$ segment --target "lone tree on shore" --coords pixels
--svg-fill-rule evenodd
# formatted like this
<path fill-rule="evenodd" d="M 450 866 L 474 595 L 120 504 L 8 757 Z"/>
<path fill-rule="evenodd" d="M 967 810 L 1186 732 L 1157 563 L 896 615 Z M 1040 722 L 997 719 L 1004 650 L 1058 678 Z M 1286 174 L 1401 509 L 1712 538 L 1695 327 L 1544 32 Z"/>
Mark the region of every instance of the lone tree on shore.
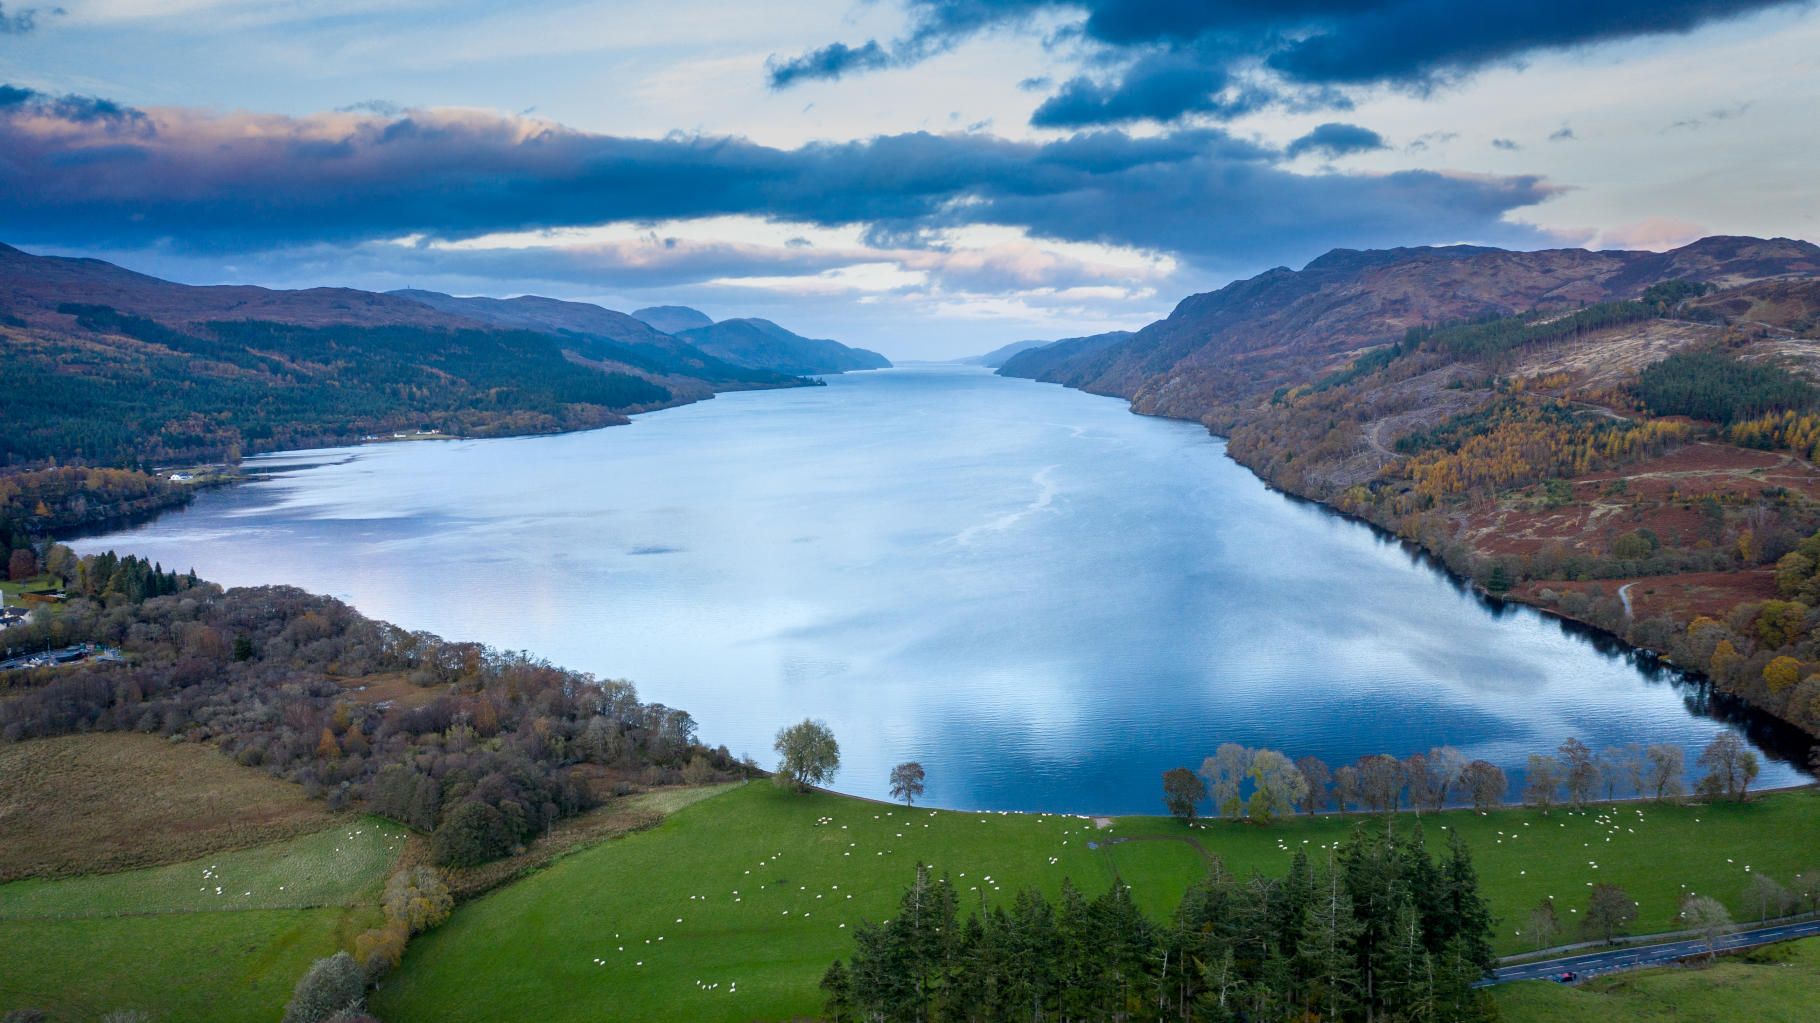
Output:
<path fill-rule="evenodd" d="M 1194 820 L 1199 804 L 1207 798 L 1208 789 L 1201 777 L 1187 767 L 1178 767 L 1167 771 L 1162 775 L 1165 804 L 1171 814 L 1189 823 Z"/>
<path fill-rule="evenodd" d="M 779 785 L 792 786 L 801 792 L 831 780 L 839 768 L 840 758 L 838 743 L 826 723 L 806 718 L 803 722 L 780 729 L 773 747 L 781 758 L 774 778 Z"/>
<path fill-rule="evenodd" d="M 904 762 L 893 768 L 890 775 L 890 791 L 893 798 L 901 800 L 908 806 L 913 805 L 914 799 L 921 796 L 925 790 L 924 780 L 926 776 L 924 769 L 919 762 Z"/>

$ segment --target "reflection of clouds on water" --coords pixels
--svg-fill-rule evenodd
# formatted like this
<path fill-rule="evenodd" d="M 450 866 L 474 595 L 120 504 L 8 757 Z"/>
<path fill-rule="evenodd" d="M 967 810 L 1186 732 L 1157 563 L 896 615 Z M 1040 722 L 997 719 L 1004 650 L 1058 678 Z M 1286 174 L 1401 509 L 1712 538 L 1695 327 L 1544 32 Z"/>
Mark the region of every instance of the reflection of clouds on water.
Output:
<path fill-rule="evenodd" d="M 827 719 L 843 746 L 842 789 L 882 797 L 890 765 L 916 758 L 929 770 L 929 799 L 950 805 L 1155 813 L 1158 772 L 1198 761 L 1226 739 L 1345 761 L 1376 750 L 1404 755 L 1445 742 L 1517 773 L 1526 758 L 1576 734 L 1595 750 L 1632 741 L 1702 745 L 1718 727 L 1698 690 L 1665 683 L 1590 639 L 1526 609 L 1499 614 L 1377 532 L 1267 490 L 1197 425 L 1132 416 L 1122 402 L 950 367 L 832 378 L 827 388 L 736 394 L 639 418 L 633 427 L 517 440 L 372 446 L 347 457 L 310 451 L 273 479 L 199 495 L 192 507 L 145 527 L 76 545 L 136 552 L 235 585 L 279 581 L 339 594 L 375 618 L 535 654 L 604 677 L 632 678 L 645 698 L 690 710 L 707 741 L 768 758 L 777 727 L 807 715 Z M 1793 777 L 1785 765 L 1768 765 L 1765 785 Z"/>
<path fill-rule="evenodd" d="M 975 537 L 984 533 L 1009 530 L 1031 516 L 1050 509 L 1059 490 L 1053 480 L 1053 472 L 1060 466 L 1050 465 L 1039 470 L 1030 477 L 1030 483 L 1036 487 L 1036 496 L 1021 508 L 1001 515 L 987 522 L 966 528 L 953 536 L 950 541 L 962 545 L 970 545 Z"/>

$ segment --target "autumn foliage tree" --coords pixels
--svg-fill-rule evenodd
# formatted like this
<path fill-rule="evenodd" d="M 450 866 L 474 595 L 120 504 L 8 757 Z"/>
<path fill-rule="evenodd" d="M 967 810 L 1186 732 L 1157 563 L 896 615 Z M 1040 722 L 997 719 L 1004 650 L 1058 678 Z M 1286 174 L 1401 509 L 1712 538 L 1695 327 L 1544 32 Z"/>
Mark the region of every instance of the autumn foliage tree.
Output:
<path fill-rule="evenodd" d="M 1163 773 L 1164 803 L 1171 815 L 1190 823 L 1194 820 L 1200 803 L 1206 799 L 1208 794 L 1207 786 L 1201 777 L 1187 767 L 1177 767 Z"/>

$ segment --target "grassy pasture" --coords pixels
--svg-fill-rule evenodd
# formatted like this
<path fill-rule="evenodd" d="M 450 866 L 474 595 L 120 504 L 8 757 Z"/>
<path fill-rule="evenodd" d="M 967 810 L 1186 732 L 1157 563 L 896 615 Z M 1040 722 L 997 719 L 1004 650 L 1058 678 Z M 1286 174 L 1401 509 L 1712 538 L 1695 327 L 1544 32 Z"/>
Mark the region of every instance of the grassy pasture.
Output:
<path fill-rule="evenodd" d="M 45 1009 L 58 1021 L 95 1020 L 108 1011 L 136 1008 L 160 1020 L 266 1023 L 278 1017 L 296 981 L 312 960 L 351 945 L 354 934 L 380 922 L 378 889 L 404 844 L 404 831 L 369 817 L 289 840 L 160 867 L 60 879 L 29 878 L 0 886 L 0 1013 L 21 1008 Z"/>
<path fill-rule="evenodd" d="M 418 939 L 373 1003 L 387 1023 L 534 1018 L 542 1020 L 783 1019 L 818 1011 L 817 979 L 830 961 L 847 954 L 852 924 L 891 915 L 918 859 L 952 875 L 967 904 L 1009 901 L 1020 887 L 1035 886 L 1054 896 L 1066 877 L 1091 895 L 1122 877 L 1145 910 L 1162 917 L 1215 853 L 1232 872 L 1281 872 L 1298 846 L 1318 860 L 1360 822 L 1351 818 L 1298 819 L 1268 827 L 1214 821 L 1192 830 L 1163 818 L 1119 818 L 1109 830 L 1077 817 L 906 810 L 828 794 L 794 795 L 755 783 L 688 806 L 650 830 L 584 849 L 461 908 L 446 925 Z M 1642 905 L 1638 931 L 1664 930 L 1684 887 L 1721 898 L 1738 911 L 1749 868 L 1786 880 L 1798 870 L 1820 868 L 1820 794 L 1805 791 L 1767 796 L 1744 806 L 1686 807 L 1627 804 L 1579 812 L 1455 811 L 1423 818 L 1431 846 L 1445 840 L 1444 828 L 1458 828 L 1472 846 L 1485 890 L 1499 916 L 1498 942 L 1504 953 L 1525 949 L 1519 922 L 1540 898 L 1553 894 L 1569 928 L 1597 880 L 1622 884 Z"/>
<path fill-rule="evenodd" d="M 0 745 L 0 883 L 25 876 L 58 876 L 104 872 L 179 861 L 226 850 L 253 846 L 324 829 L 338 821 L 319 800 L 309 800 L 297 786 L 241 766 L 207 746 L 130 733 L 96 733 Z"/>
<path fill-rule="evenodd" d="M 188 862 L 124 872 L 57 879 L 29 878 L 0 886 L 0 920 L 211 912 L 236 910 L 301 908 L 348 905 L 373 892 L 403 849 L 406 831 L 377 818 L 368 818 L 265 847 L 227 852 Z"/>
<path fill-rule="evenodd" d="M 1500 986 L 1494 993 L 1505 1023 L 1580 1023 L 1591 1020 L 1607 1023 L 1808 1023 L 1817 1017 L 1816 993 L 1820 991 L 1820 939 L 1807 939 L 1722 958 L 1709 965 L 1663 968 L 1596 979 L 1574 988 L 1542 981 Z"/>

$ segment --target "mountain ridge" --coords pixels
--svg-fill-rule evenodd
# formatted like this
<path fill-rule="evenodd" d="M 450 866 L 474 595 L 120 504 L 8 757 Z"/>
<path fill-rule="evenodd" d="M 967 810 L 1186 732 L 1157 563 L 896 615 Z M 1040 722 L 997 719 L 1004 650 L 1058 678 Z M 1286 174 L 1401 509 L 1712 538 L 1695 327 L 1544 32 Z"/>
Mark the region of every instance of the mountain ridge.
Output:
<path fill-rule="evenodd" d="M 1334 358 L 1356 349 L 1394 341 L 1412 326 L 1476 316 L 1569 308 L 1638 295 L 1649 284 L 1680 277 L 1733 286 L 1765 279 L 1820 274 L 1820 246 L 1798 240 L 1713 236 L 1665 253 L 1567 248 L 1525 251 L 1473 246 L 1421 247 L 1385 250 L 1331 250 L 1297 270 L 1280 267 L 1182 300 L 1168 317 L 1148 325 L 1121 344 L 1086 351 L 1045 349 L 1049 356 L 1018 360 L 1018 375 L 1130 399 L 1137 410 L 1178 418 L 1202 419 L 1210 410 L 1272 389 L 1293 377 L 1309 358 Z"/>
<path fill-rule="evenodd" d="M 635 310 L 629 315 L 664 333 L 673 334 L 683 330 L 711 326 L 715 321 L 704 313 L 691 307 L 676 305 L 660 305 Z"/>
<path fill-rule="evenodd" d="M 763 318 L 737 318 L 717 322 L 711 325 L 682 331 L 676 336 L 714 356 L 736 365 L 749 366 L 771 366 L 796 375 L 816 375 L 861 370 L 890 368 L 892 362 L 878 353 L 848 346 L 834 340 L 806 338 Z"/>

